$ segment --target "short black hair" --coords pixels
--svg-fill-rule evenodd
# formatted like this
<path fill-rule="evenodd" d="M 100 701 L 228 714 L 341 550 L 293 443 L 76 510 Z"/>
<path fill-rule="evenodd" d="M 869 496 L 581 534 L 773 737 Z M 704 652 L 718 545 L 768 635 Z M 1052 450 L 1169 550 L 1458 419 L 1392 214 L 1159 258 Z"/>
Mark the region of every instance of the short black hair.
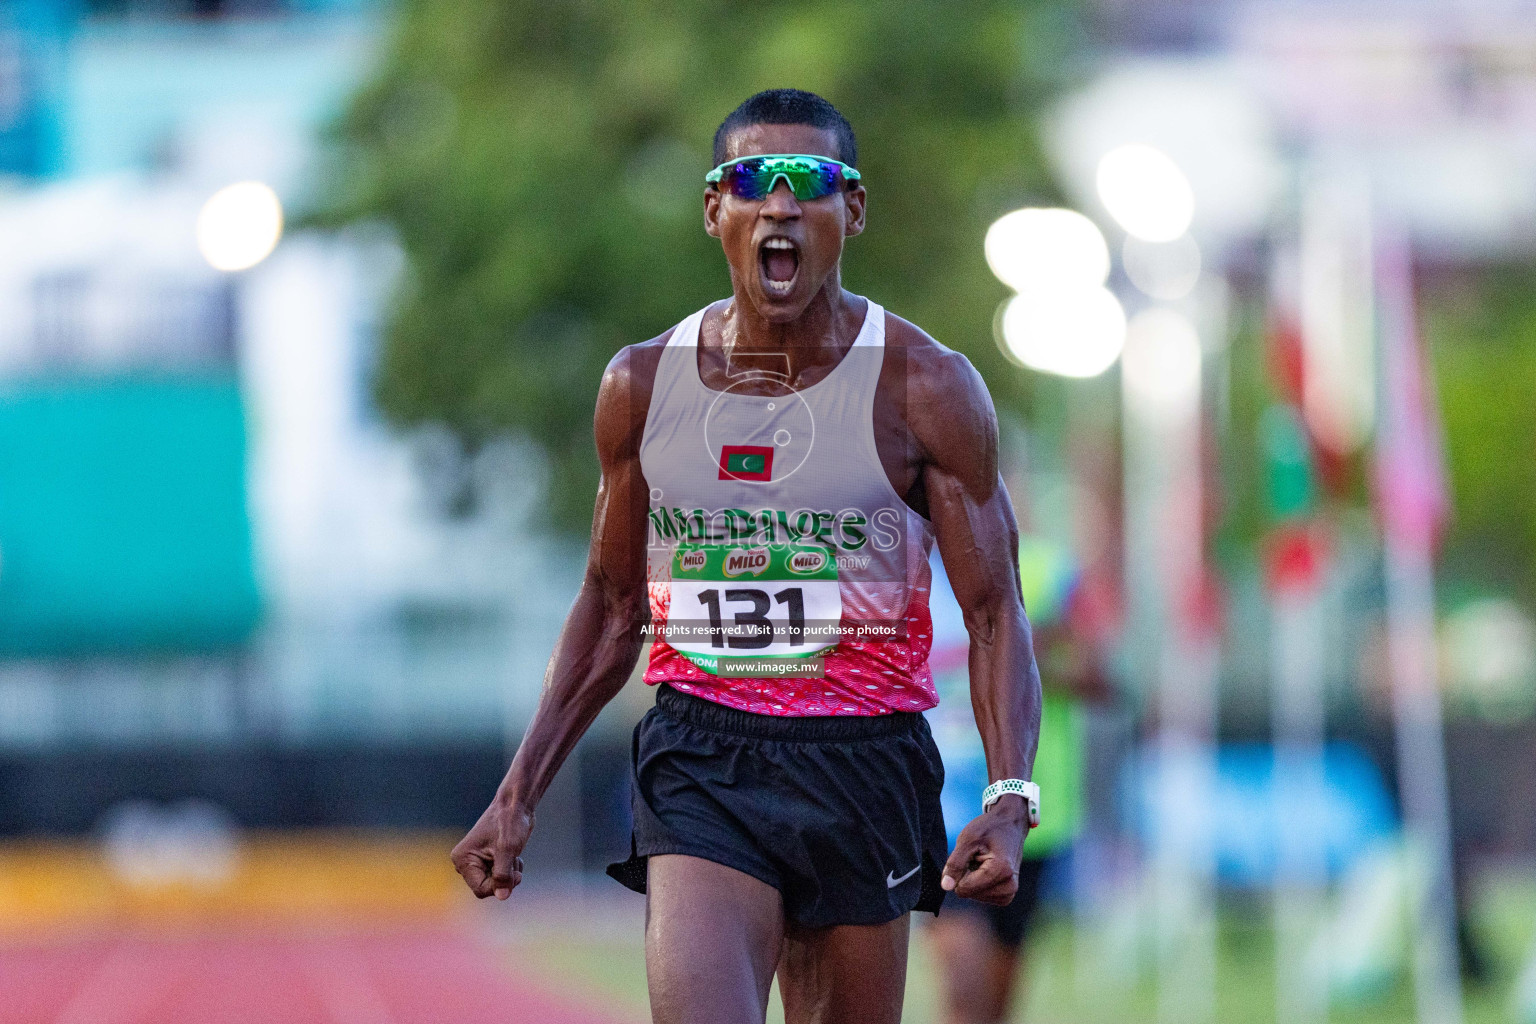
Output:
<path fill-rule="evenodd" d="M 857 167 L 856 141 L 851 125 L 829 101 L 813 93 L 797 89 L 784 88 L 762 91 L 748 98 L 726 117 L 717 130 L 713 139 L 714 161 L 716 167 L 726 161 L 726 144 L 730 134 L 738 129 L 759 124 L 805 125 L 834 132 L 837 142 L 837 158 L 850 167 Z"/>

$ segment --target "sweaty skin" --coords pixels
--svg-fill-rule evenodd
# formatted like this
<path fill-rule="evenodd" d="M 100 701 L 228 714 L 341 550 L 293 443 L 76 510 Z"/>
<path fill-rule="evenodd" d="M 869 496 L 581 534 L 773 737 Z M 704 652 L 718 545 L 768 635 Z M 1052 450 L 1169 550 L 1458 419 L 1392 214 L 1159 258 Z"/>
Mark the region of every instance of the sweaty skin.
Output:
<path fill-rule="evenodd" d="M 972 698 L 991 778 L 1030 778 L 1038 736 L 1041 694 L 1017 572 L 1017 524 L 998 470 L 996 417 L 985 384 L 967 360 L 900 318 L 887 313 L 885 358 L 876 394 L 875 433 L 881 463 L 896 492 L 933 524 L 940 552 L 969 631 Z M 506 899 L 522 878 L 521 854 L 534 825 L 534 809 L 566 756 L 634 669 L 649 614 L 645 588 L 648 493 L 638 456 L 655 374 L 669 333 L 616 354 L 603 377 L 594 418 L 601 473 L 585 577 L 548 664 L 541 699 L 510 767 L 491 804 L 451 854 L 457 869 L 476 896 Z M 659 1022 L 762 1021 L 772 976 L 778 971 L 789 1022 L 897 1022 L 900 1016 L 907 947 L 907 916 L 883 925 L 802 929 L 785 920 L 777 890 L 743 873 L 690 856 L 651 857 L 647 918 L 647 963 L 654 1019 Z M 782 180 L 768 197 L 756 201 L 705 189 L 705 230 L 720 241 L 730 267 L 733 297 L 710 306 L 701 325 L 699 368 L 705 385 L 719 390 L 731 382 L 727 369 L 756 363 L 779 379 L 759 378 L 764 393 L 807 387 L 826 376 L 853 344 L 869 304 L 840 285 L 843 240 L 863 231 L 866 195 L 863 186 L 802 203 Z M 1017 869 L 1027 828 L 1023 800 L 1010 794 L 965 826 L 944 869 L 943 887 L 982 901 L 1006 905 L 1017 891 Z M 838 156 L 835 133 L 805 125 L 751 125 L 735 131 L 727 142 L 727 159 L 770 152 Z M 774 235 L 794 241 L 799 259 L 792 286 L 782 295 L 767 285 L 759 250 Z"/>

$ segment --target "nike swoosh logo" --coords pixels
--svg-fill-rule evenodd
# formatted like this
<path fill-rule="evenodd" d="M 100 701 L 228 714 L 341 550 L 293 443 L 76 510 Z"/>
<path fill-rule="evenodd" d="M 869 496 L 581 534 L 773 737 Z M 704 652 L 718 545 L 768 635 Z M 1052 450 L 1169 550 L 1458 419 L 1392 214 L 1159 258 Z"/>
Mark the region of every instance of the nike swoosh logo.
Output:
<path fill-rule="evenodd" d="M 913 876 L 919 870 L 920 864 L 898 878 L 894 877 L 894 872 L 889 872 L 886 881 L 888 889 L 894 888 Z"/>

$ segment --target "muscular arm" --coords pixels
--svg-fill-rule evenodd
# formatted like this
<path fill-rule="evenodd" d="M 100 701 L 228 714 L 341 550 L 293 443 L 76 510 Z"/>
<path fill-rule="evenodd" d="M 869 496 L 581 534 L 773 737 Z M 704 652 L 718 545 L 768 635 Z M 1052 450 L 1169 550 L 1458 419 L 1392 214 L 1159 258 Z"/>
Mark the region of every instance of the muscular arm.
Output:
<path fill-rule="evenodd" d="M 595 431 L 602 474 L 595 507 L 588 562 L 581 588 L 557 641 L 547 669 L 539 702 L 511 765 L 490 806 L 451 854 L 456 867 L 476 896 L 506 898 L 522 878 L 521 853 L 534 825 L 534 809 L 567 756 L 604 706 L 620 691 L 637 661 L 647 614 L 645 529 L 648 490 L 641 474 L 639 451 L 651 374 L 642 345 L 621 351 L 605 373 L 597 404 Z"/>
<path fill-rule="evenodd" d="M 990 779 L 1030 778 L 1035 758 L 1041 711 L 1041 687 L 1018 579 L 1018 530 L 1010 499 L 998 471 L 998 430 L 991 400 L 978 374 L 961 355 L 944 352 L 913 386 L 908 422 L 925 456 L 923 480 L 941 555 L 970 634 L 969 663 L 973 711 L 985 750 Z M 944 886 L 968 897 L 1006 904 L 1016 892 L 1019 854 L 1027 827 L 1025 802 L 1020 797 L 1008 795 L 965 828 L 945 869 Z"/>

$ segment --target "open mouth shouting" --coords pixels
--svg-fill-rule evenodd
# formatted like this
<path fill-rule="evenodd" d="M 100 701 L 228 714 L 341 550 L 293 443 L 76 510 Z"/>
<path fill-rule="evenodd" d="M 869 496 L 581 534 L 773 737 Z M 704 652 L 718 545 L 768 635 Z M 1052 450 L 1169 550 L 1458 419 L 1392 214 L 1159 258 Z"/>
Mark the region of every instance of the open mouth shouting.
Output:
<path fill-rule="evenodd" d="M 797 278 L 800 261 L 799 247 L 791 240 L 782 236 L 772 236 L 762 242 L 759 249 L 760 272 L 765 292 L 772 297 L 785 297 L 791 292 Z"/>

